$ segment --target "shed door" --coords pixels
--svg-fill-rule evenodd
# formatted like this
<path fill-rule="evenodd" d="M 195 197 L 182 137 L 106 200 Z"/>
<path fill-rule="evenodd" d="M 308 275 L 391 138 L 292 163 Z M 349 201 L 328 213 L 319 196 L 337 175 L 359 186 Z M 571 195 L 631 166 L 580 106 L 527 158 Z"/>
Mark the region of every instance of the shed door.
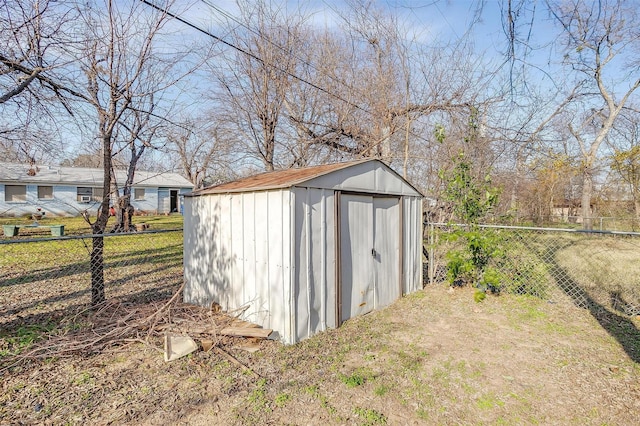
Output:
<path fill-rule="evenodd" d="M 375 252 L 374 265 L 376 288 L 375 308 L 387 306 L 401 296 L 400 273 L 400 242 L 401 238 L 400 227 L 400 214 L 399 198 L 374 198 L 374 248 Z"/>
<path fill-rule="evenodd" d="M 364 195 L 342 194 L 340 198 L 340 254 L 341 268 L 340 275 L 341 295 L 340 322 L 388 304 L 399 297 L 399 249 L 400 245 L 399 222 L 399 198 L 383 198 Z"/>

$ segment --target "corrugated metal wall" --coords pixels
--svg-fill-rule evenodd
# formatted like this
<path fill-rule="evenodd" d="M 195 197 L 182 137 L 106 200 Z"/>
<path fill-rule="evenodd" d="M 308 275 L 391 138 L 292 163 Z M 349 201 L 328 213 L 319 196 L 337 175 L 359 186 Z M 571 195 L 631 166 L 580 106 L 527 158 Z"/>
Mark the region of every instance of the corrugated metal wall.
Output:
<path fill-rule="evenodd" d="M 422 217 L 422 198 L 416 197 L 403 197 L 403 204 L 402 208 L 403 216 L 403 231 L 404 235 L 402 253 L 403 251 L 403 271 L 404 289 L 403 293 L 406 294 L 422 289 L 423 285 L 422 268 L 422 246 L 423 242 L 422 237 L 423 232 Z"/>
<path fill-rule="evenodd" d="M 294 308 L 296 326 L 295 333 L 296 342 L 328 328 L 336 328 L 335 291 L 336 287 L 335 256 L 335 215 L 334 210 L 335 194 L 333 190 L 297 187 L 293 189 L 295 196 L 295 240 L 297 244 L 294 250 L 296 278 Z"/>
<path fill-rule="evenodd" d="M 207 305 L 214 301 L 220 304 L 223 310 L 233 310 L 246 307 L 243 318 L 284 333 L 283 340 L 288 341 L 286 334 L 291 335 L 291 267 L 290 192 L 286 190 L 212 195 L 202 197 L 189 197 L 185 199 L 185 242 L 184 246 L 185 278 L 188 283 L 185 289 L 184 300 L 189 303 Z"/>

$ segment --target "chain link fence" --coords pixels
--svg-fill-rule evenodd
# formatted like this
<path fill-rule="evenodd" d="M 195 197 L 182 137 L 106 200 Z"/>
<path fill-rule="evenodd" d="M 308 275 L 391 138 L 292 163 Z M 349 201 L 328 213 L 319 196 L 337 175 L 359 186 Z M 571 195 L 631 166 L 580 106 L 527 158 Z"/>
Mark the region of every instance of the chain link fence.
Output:
<path fill-rule="evenodd" d="M 578 230 L 497 226 L 480 226 L 479 231 L 495 245 L 489 265 L 499 273 L 500 291 L 518 294 L 526 294 L 557 302 L 564 300 L 584 308 L 601 306 L 629 316 L 640 315 L 640 233 L 590 232 Z M 90 303 L 90 258 L 92 235 L 54 238 L 24 239 L 0 239 L 0 329 L 20 324 L 52 321 L 88 307 Z M 183 282 L 183 234 L 181 229 L 163 231 L 151 231 L 128 234 L 104 234 L 105 293 L 108 300 L 120 300 L 131 303 L 162 299 L 171 296 Z M 424 271 L 426 283 L 447 282 L 447 255 L 463 248 L 464 240 L 451 237 L 462 227 L 453 225 L 430 223 L 425 229 L 427 264 Z"/>
<path fill-rule="evenodd" d="M 91 284 L 90 255 L 93 235 L 83 235 L 54 238 L 0 240 L 0 328 L 6 329 L 14 325 L 53 321 L 67 316 L 71 313 L 87 309 L 91 300 Z M 173 294 L 183 282 L 183 229 L 117 234 L 104 234 L 104 267 L 105 293 L 108 300 L 121 300 L 130 303 L 143 302 L 165 298 Z"/>
<path fill-rule="evenodd" d="M 553 301 L 566 300 L 582 308 L 604 307 L 629 316 L 640 315 L 640 233 L 608 232 L 501 226 L 487 226 L 479 226 L 478 233 L 492 244 L 491 257 L 487 265 L 497 272 L 501 291 L 517 294 L 527 294 Z M 464 226 L 431 223 L 426 225 L 425 233 L 428 262 L 425 271 L 425 282 L 434 283 L 447 281 L 448 262 L 451 258 L 451 254 L 463 249 L 468 242 L 455 237 Z"/>

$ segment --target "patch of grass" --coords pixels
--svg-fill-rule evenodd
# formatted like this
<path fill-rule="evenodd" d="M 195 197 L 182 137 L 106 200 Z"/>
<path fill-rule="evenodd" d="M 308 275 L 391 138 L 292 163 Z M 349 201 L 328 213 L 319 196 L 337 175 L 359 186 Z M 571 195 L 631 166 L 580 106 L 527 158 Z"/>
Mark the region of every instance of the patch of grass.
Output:
<path fill-rule="evenodd" d="M 520 319 L 527 321 L 531 321 L 544 320 L 549 316 L 547 314 L 539 309 L 535 306 L 527 306 L 520 314 Z"/>
<path fill-rule="evenodd" d="M 0 358 L 8 356 L 14 356 L 19 354 L 47 335 L 57 328 L 55 323 L 44 323 L 42 324 L 35 324 L 22 326 L 17 329 L 15 333 L 10 334 L 5 332 L 0 334 Z"/>
<path fill-rule="evenodd" d="M 358 407 L 354 408 L 354 413 L 363 420 L 363 424 L 366 425 L 387 424 L 387 420 L 384 415 L 372 409 L 366 409 Z"/>
<path fill-rule="evenodd" d="M 408 353 L 404 351 L 399 351 L 397 354 L 397 360 L 394 361 L 394 363 L 397 362 L 402 369 L 404 373 L 411 373 L 417 371 L 420 367 L 421 363 L 421 359 L 412 352 Z"/>
<path fill-rule="evenodd" d="M 374 389 L 374 394 L 378 396 L 383 396 L 387 394 L 391 389 L 391 387 L 390 386 L 385 384 L 381 384 Z"/>
<path fill-rule="evenodd" d="M 374 354 L 368 353 L 370 354 L 365 354 L 363 358 L 366 361 L 374 361 L 376 358 L 375 354 Z"/>
<path fill-rule="evenodd" d="M 419 408 L 416 412 L 417 417 L 420 419 L 425 420 L 429 420 L 429 413 L 423 408 Z"/>
<path fill-rule="evenodd" d="M 76 385 L 81 385 L 88 384 L 92 382 L 93 376 L 88 372 L 82 372 L 81 374 L 76 377 L 72 382 Z"/>
<path fill-rule="evenodd" d="M 319 387 L 316 385 L 311 385 L 304 388 L 304 392 L 309 394 L 314 397 L 317 397 L 319 394 Z"/>
<path fill-rule="evenodd" d="M 37 222 L 43 225 L 65 225 L 65 235 L 78 235 L 91 233 L 91 228 L 82 217 L 61 217 L 44 215 L 46 216 Z M 183 216 L 174 214 L 169 216 L 165 215 L 134 216 L 132 220 L 134 224 L 139 223 L 145 223 L 149 224 L 151 230 L 168 229 L 175 229 L 183 227 Z M 21 217 L 4 217 L 0 219 L 1 224 L 14 225 L 22 225 L 34 223 L 30 216 L 25 218 Z M 115 218 L 110 217 L 106 228 L 109 229 L 115 224 Z M 18 238 L 22 235 L 28 236 L 28 231 L 21 229 Z M 43 232 L 37 232 L 43 236 L 50 235 L 49 231 L 45 229 Z M 95 217 L 90 217 L 93 222 Z"/>
<path fill-rule="evenodd" d="M 492 394 L 485 394 L 480 396 L 476 402 L 476 404 L 480 409 L 485 410 L 489 410 L 498 407 L 503 407 L 505 403 Z"/>
<path fill-rule="evenodd" d="M 342 420 L 337 414 L 337 409 L 330 404 L 328 398 L 320 393 L 318 385 L 311 385 L 304 388 L 305 393 L 309 394 L 315 399 L 319 400 L 321 407 L 325 409 L 329 415 L 340 421 Z"/>
<path fill-rule="evenodd" d="M 444 368 L 438 368 L 440 367 L 433 369 L 432 377 L 435 381 L 439 382 L 446 383 L 450 382 L 450 372 L 448 369 Z"/>
<path fill-rule="evenodd" d="M 286 393 L 279 393 L 275 398 L 274 402 L 277 407 L 282 407 L 286 405 L 291 399 L 291 395 L 290 395 Z"/>
<path fill-rule="evenodd" d="M 268 402 L 266 396 L 266 384 L 267 382 L 265 378 L 258 380 L 256 388 L 249 394 L 248 399 L 253 405 L 254 410 L 259 411 L 270 411 L 268 406 Z"/>
<path fill-rule="evenodd" d="M 369 369 L 365 367 L 358 369 L 348 376 L 339 372 L 338 377 L 347 387 L 352 388 L 357 387 L 362 385 L 366 382 L 374 378 L 374 373 Z"/>
<path fill-rule="evenodd" d="M 366 380 L 365 377 L 360 374 L 356 372 L 355 372 L 348 376 L 343 374 L 342 373 L 339 377 L 339 378 L 347 387 L 351 388 L 359 386 L 365 383 Z"/>

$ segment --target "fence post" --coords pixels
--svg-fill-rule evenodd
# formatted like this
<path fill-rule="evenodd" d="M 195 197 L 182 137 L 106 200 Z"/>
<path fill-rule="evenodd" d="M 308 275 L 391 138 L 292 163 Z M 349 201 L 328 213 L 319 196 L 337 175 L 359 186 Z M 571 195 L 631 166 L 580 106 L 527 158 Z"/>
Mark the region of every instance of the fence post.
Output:
<path fill-rule="evenodd" d="M 429 223 L 429 247 L 428 254 L 429 252 L 428 263 L 428 283 L 432 286 L 434 283 L 435 268 L 434 245 L 435 238 L 434 235 L 434 227 L 433 223 Z"/>

